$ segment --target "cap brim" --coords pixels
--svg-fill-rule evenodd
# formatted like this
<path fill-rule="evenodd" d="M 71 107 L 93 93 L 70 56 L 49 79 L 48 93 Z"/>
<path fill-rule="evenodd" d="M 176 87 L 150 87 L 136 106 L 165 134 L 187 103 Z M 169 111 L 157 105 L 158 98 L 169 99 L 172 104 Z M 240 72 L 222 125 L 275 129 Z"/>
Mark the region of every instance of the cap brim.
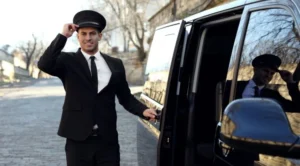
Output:
<path fill-rule="evenodd" d="M 80 24 L 76 30 L 78 31 L 78 29 L 86 27 L 92 27 L 97 29 L 101 32 L 103 29 L 101 26 L 93 24 L 87 23 L 85 24 Z"/>
<path fill-rule="evenodd" d="M 277 68 L 272 69 L 275 70 L 277 72 L 281 71 Z"/>
<path fill-rule="evenodd" d="M 275 71 L 275 72 L 279 72 L 280 71 L 277 67 L 269 66 L 265 66 L 263 67 L 269 68 Z"/>

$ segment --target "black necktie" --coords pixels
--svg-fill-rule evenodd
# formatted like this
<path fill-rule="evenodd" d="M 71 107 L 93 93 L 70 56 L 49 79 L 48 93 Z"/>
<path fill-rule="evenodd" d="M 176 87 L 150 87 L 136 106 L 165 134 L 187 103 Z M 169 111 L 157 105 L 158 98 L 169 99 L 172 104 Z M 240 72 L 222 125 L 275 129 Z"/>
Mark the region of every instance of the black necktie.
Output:
<path fill-rule="evenodd" d="M 95 57 L 93 56 L 90 57 L 91 61 L 91 66 L 92 80 L 94 87 L 95 88 L 97 93 L 98 93 L 98 81 L 97 70 L 96 65 L 94 59 L 95 61 Z"/>
<path fill-rule="evenodd" d="M 254 97 L 259 97 L 259 88 L 256 86 L 252 88 L 254 88 Z"/>

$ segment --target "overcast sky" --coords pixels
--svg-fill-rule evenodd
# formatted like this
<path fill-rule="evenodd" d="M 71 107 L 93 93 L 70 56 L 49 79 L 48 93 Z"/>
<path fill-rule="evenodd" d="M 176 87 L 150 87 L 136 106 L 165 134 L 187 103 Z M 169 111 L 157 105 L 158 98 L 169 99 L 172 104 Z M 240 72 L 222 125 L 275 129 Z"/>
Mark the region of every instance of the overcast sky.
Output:
<path fill-rule="evenodd" d="M 13 46 L 21 42 L 32 38 L 31 35 L 33 33 L 41 39 L 46 43 L 50 43 L 54 39 L 57 34 L 61 32 L 64 24 L 71 22 L 75 13 L 83 9 L 87 9 L 88 5 L 88 0 L 6 0 L 0 2 L 0 31 L 1 35 L 0 40 L 0 46 L 5 44 L 9 44 Z M 78 45 L 75 45 L 73 41 L 69 40 L 65 48 L 68 49 L 73 49 Z"/>
<path fill-rule="evenodd" d="M 61 32 L 64 24 L 67 23 L 71 23 L 74 15 L 80 10 L 89 9 L 89 2 L 94 0 L 1 0 L 0 3 L 0 36 L 0 47 L 6 44 L 12 45 L 12 49 L 17 45 L 21 43 L 32 39 L 32 34 L 35 34 L 38 38 L 43 40 L 46 45 L 47 45 L 55 38 L 57 34 Z M 148 17 L 152 16 L 161 7 L 171 0 L 148 0 L 148 6 L 147 11 Z M 69 39 L 65 47 L 65 51 L 75 51 L 79 47 L 75 35 Z"/>

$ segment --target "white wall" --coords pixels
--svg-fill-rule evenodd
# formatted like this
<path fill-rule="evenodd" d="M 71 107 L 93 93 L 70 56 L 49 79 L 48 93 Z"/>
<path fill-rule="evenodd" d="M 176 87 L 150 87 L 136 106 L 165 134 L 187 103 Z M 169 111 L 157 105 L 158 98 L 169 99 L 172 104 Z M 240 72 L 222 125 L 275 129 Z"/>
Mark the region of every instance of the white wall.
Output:
<path fill-rule="evenodd" d="M 10 80 L 13 80 L 14 78 L 14 65 L 12 63 L 5 61 L 0 61 L 0 65 L 2 69 L 4 69 L 2 73 L 3 75 L 9 77 Z"/>
<path fill-rule="evenodd" d="M 25 69 L 26 69 L 26 64 L 22 59 L 21 61 L 18 57 L 14 57 L 14 66 L 19 67 Z"/>

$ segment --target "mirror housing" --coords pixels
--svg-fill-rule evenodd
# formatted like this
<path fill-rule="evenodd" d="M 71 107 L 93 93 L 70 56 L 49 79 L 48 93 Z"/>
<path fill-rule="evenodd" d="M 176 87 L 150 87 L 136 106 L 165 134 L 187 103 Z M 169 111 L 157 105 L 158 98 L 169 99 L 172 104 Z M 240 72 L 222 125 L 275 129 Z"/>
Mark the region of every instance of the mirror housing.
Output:
<path fill-rule="evenodd" d="M 300 137 L 294 134 L 290 126 L 288 118 L 280 105 L 272 99 L 260 98 L 244 98 L 232 101 L 225 109 L 222 119 L 220 135 L 220 139 L 226 144 L 236 149 L 240 149 L 254 153 L 293 158 L 300 158 Z"/>

